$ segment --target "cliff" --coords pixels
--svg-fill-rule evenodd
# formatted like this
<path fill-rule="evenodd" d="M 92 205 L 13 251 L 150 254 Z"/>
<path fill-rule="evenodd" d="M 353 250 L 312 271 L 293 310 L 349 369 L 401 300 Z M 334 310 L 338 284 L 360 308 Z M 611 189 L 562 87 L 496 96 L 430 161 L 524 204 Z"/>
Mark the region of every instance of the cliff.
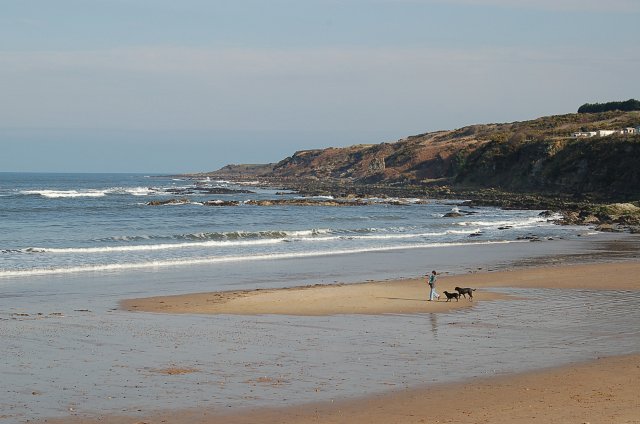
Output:
<path fill-rule="evenodd" d="M 453 190 L 493 189 L 512 192 L 581 197 L 614 201 L 640 199 L 640 135 L 614 135 L 606 137 L 572 138 L 572 133 L 579 131 L 616 130 L 640 125 L 640 112 L 611 111 L 602 113 L 587 113 L 550 116 L 522 122 L 474 125 L 450 131 L 440 131 L 411 136 L 392 143 L 386 143 L 300 151 L 277 163 L 251 168 L 260 171 L 251 174 L 269 180 L 297 184 L 381 185 L 389 187 L 417 187 L 428 188 L 447 187 Z M 235 165 L 212 173 L 217 176 L 239 176 L 242 170 Z"/>

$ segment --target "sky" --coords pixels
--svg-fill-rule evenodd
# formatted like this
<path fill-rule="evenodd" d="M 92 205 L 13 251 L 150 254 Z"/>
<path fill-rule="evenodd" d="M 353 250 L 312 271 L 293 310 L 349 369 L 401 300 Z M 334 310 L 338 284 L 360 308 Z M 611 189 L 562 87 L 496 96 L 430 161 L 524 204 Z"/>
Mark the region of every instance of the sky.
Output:
<path fill-rule="evenodd" d="M 521 121 L 554 114 L 574 113 L 581 104 L 640 98 L 640 0 L 126 0 L 0 0 L 0 172 L 118 172 L 171 173 L 211 171 L 232 163 L 266 163 L 279 161 L 299 150 L 396 141 L 410 135 L 483 123 Z"/>

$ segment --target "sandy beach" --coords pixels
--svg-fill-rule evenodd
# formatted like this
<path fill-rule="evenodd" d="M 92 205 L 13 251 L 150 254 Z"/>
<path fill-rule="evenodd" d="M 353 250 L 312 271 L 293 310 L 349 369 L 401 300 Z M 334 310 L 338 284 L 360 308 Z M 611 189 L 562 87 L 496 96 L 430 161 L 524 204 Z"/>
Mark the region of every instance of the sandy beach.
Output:
<path fill-rule="evenodd" d="M 598 359 L 589 363 L 510 376 L 479 379 L 469 383 L 437 386 L 414 389 L 361 399 L 305 405 L 276 409 L 265 408 L 232 414 L 204 409 L 177 411 L 140 418 L 120 416 L 103 416 L 91 419 L 75 417 L 45 421 L 51 424 L 73 423 L 150 424 L 163 423 L 186 424 L 250 424 L 254 423 L 273 424 L 336 424 L 340 423 L 371 424 L 458 423 L 462 424 L 489 423 L 507 424 L 514 423 L 602 423 L 632 424 L 640 422 L 640 400 L 637 395 L 640 388 L 640 355 Z"/>
<path fill-rule="evenodd" d="M 307 315 L 413 313 L 444 312 L 473 305 L 467 298 L 447 302 L 443 291 L 454 292 L 455 286 L 475 288 L 473 301 L 504 299 L 504 295 L 494 291 L 484 291 L 483 288 L 512 287 L 576 289 L 640 290 L 640 263 L 634 262 L 611 263 L 532 268 L 507 271 L 478 273 L 450 276 L 442 275 L 438 278 L 437 289 L 441 296 L 439 301 L 427 302 L 429 289 L 424 278 L 406 280 L 352 284 L 321 285 L 268 290 L 253 290 L 190 294 L 123 300 L 120 307 L 129 311 L 169 313 L 224 314 L 257 315 L 266 314 Z"/>
<path fill-rule="evenodd" d="M 49 423 L 175 423 L 228 424 L 261 423 L 353 423 L 357 424 L 412 423 L 640 423 L 640 354 L 602 358 L 584 363 L 504 376 L 472 379 L 463 383 L 433 385 L 394 391 L 379 395 L 281 408 L 259 408 L 229 413 L 220 409 L 201 408 L 164 412 L 139 418 L 127 416 L 69 417 L 63 420 L 48 420 Z M 120 304 L 126 310 L 162 313 L 230 314 L 278 314 L 299 315 L 366 314 L 445 312 L 490 300 L 509 301 L 509 296 L 501 295 L 496 288 L 510 287 L 614 290 L 622 292 L 640 290 L 640 262 L 624 262 L 550 267 L 542 267 L 452 276 L 440 275 L 437 288 L 441 293 L 456 286 L 475 288 L 473 302 L 466 300 L 427 302 L 427 287 L 423 278 L 407 280 L 263 290 L 204 293 L 125 300 Z"/>

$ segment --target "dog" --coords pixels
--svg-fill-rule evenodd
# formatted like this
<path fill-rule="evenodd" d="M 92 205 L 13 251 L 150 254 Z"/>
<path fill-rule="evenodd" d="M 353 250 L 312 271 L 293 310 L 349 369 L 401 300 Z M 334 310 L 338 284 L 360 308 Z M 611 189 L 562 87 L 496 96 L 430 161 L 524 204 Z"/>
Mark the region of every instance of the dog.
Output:
<path fill-rule="evenodd" d="M 466 298 L 466 295 L 469 295 L 469 300 L 472 301 L 473 297 L 473 291 L 477 290 L 473 288 L 467 288 L 455 287 L 455 290 L 458 292 L 459 296 L 462 296 Z"/>
<path fill-rule="evenodd" d="M 447 291 L 443 291 L 447 298 L 446 302 L 452 301 L 450 300 L 454 298 L 457 300 L 455 301 L 459 301 L 459 293 L 455 292 L 451 293 Z"/>

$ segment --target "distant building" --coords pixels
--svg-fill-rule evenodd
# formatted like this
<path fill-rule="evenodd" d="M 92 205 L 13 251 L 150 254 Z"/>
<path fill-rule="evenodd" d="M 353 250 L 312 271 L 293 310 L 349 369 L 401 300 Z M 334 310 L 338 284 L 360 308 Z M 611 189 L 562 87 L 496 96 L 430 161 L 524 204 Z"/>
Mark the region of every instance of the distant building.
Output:
<path fill-rule="evenodd" d="M 596 131 L 592 131 L 584 132 L 586 131 L 582 131 L 580 132 L 576 132 L 572 133 L 572 137 L 575 138 L 584 138 L 593 137 L 597 135 L 597 133 Z"/>
<path fill-rule="evenodd" d="M 617 130 L 607 130 L 589 131 L 585 131 L 573 132 L 570 137 L 577 138 L 605 137 L 616 134 L 627 135 L 636 134 L 640 134 L 640 126 L 636 127 L 628 127 L 623 129 Z"/>
<path fill-rule="evenodd" d="M 602 137 L 603 137 L 615 134 L 617 132 L 613 130 L 598 130 L 597 132 L 597 136 Z"/>

